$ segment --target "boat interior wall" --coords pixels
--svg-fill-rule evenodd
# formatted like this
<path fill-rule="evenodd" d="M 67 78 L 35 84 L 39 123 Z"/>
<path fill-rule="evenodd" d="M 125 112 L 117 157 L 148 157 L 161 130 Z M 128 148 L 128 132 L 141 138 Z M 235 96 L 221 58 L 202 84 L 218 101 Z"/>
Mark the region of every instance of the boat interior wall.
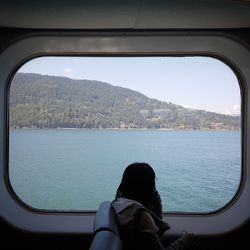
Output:
<path fill-rule="evenodd" d="M 249 1 L 213 1 L 202 1 L 192 0 L 187 2 L 183 0 L 171 1 L 157 0 L 153 1 L 149 0 L 142 0 L 116 1 L 112 0 L 106 1 L 80 1 L 76 0 L 72 1 L 62 1 L 56 0 L 52 1 L 15 1 L 1 1 L 0 8 L 0 27 L 37 29 L 96 29 L 100 30 L 107 29 L 130 29 L 134 30 L 145 29 L 212 29 L 245 28 L 249 28 Z"/>
<path fill-rule="evenodd" d="M 109 0 L 105 1 L 91 0 L 82 1 L 78 0 L 68 1 L 63 0 L 45 1 L 10 1 L 2 0 L 0 4 L 0 170 L 0 249 L 89 249 L 93 250 L 100 249 L 104 238 L 112 236 L 120 248 L 120 242 L 112 221 L 104 220 L 110 216 L 109 203 L 102 203 L 98 212 L 60 213 L 46 213 L 35 211 L 21 205 L 11 193 L 6 176 L 8 172 L 8 133 L 7 106 L 9 82 L 15 70 L 27 60 L 42 55 L 41 50 L 47 55 L 51 55 L 58 49 L 57 55 L 84 55 L 84 47 L 79 41 L 86 38 L 97 39 L 110 37 L 116 46 L 124 45 L 134 37 L 139 38 L 135 50 L 131 54 L 141 49 L 141 55 L 145 46 L 144 41 L 148 38 L 147 43 L 151 39 L 172 37 L 174 42 L 177 37 L 183 37 L 189 41 L 194 41 L 194 37 L 218 38 L 205 41 L 211 49 L 219 47 L 220 53 L 216 51 L 209 54 L 220 59 L 228 58 L 225 54 L 232 55 L 233 61 L 227 60 L 228 64 L 237 71 L 242 84 L 242 149 L 242 165 L 243 173 L 242 184 L 238 195 L 229 208 L 219 211 L 215 217 L 211 214 L 205 215 L 164 214 L 171 227 L 171 237 L 178 236 L 176 232 L 184 225 L 196 232 L 197 242 L 200 249 L 250 249 L 249 237 L 250 233 L 250 165 L 249 161 L 250 157 L 250 69 L 249 65 L 250 43 L 250 1 L 201 1 L 193 0 L 189 1 L 181 0 L 172 1 L 156 0 L 137 0 L 119 1 Z M 160 42 L 150 44 L 151 53 L 161 47 L 167 47 L 166 43 Z M 193 55 L 197 44 L 191 42 L 185 46 L 190 50 L 186 54 Z M 128 54 L 129 46 L 121 46 L 120 51 L 112 52 Z M 32 219 L 26 221 L 29 226 L 23 228 L 24 220 L 30 214 Z M 110 53 L 109 44 L 105 44 L 106 54 Z M 13 205 L 18 213 L 13 212 L 8 204 Z M 194 224 L 204 219 L 208 224 Z M 238 226 L 226 228 L 231 222 Z M 174 51 L 175 55 L 183 54 L 183 51 Z M 77 41 L 76 46 L 70 47 L 72 41 Z M 226 212 L 230 217 L 230 221 L 225 219 Z M 92 54 L 97 54 L 98 45 Z M 41 42 L 38 49 L 36 40 Z M 226 230 L 219 231 L 224 225 Z M 38 216 L 41 223 L 37 223 Z M 161 50 L 156 53 L 161 54 Z"/>

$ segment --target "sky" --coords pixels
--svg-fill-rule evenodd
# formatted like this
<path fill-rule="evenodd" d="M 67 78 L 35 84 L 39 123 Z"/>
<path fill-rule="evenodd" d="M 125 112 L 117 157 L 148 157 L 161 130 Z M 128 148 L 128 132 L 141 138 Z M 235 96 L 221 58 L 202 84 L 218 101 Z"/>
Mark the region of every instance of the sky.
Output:
<path fill-rule="evenodd" d="M 236 76 L 229 66 L 217 59 L 209 57 L 194 56 L 180 57 L 101 57 L 77 57 L 63 56 L 59 57 L 53 56 L 43 56 L 29 61 L 20 68 L 18 72 L 29 73 L 36 73 L 44 75 L 62 76 L 74 79 L 85 79 L 102 81 L 113 85 L 131 89 L 142 93 L 151 98 L 176 104 L 189 108 L 200 109 L 225 114 L 240 114 L 241 98 L 239 83 Z"/>

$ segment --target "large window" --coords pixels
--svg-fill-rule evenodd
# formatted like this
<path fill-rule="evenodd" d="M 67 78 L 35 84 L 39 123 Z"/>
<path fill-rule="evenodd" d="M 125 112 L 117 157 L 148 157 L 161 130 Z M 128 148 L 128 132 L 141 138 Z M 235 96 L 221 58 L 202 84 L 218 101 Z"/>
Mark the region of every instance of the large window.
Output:
<path fill-rule="evenodd" d="M 21 201 L 29 206 L 38 209 L 65 211 L 96 210 L 101 201 L 113 199 L 125 167 L 132 162 L 147 162 L 154 168 L 157 176 L 157 187 L 162 198 L 164 211 L 178 212 L 205 213 L 214 211 L 226 205 L 235 196 L 240 183 L 241 171 L 241 95 L 237 78 L 232 70 L 224 63 L 211 57 L 95 57 L 60 57 L 52 56 L 36 58 L 24 64 L 15 75 L 10 86 L 9 101 L 9 177 L 12 188 Z"/>

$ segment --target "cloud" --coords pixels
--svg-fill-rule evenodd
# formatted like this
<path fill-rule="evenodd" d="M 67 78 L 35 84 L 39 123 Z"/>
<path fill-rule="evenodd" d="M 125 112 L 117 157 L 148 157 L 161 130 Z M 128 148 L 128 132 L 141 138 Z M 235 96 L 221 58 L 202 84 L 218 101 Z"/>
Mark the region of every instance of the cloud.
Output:
<path fill-rule="evenodd" d="M 67 74 L 72 72 L 74 70 L 71 68 L 65 68 L 63 72 Z"/>
<path fill-rule="evenodd" d="M 218 108 L 214 107 L 213 108 L 209 107 L 197 107 L 190 105 L 181 105 L 185 108 L 190 109 L 202 110 L 205 110 L 209 112 L 222 113 L 220 114 L 231 115 L 240 115 L 241 111 L 241 106 L 240 104 L 236 104 L 232 106 L 227 108 L 217 107 Z"/>
<path fill-rule="evenodd" d="M 233 111 L 236 113 L 240 113 L 241 107 L 239 104 L 237 104 L 233 106 Z"/>
<path fill-rule="evenodd" d="M 72 74 L 73 70 L 72 68 L 68 67 L 63 70 L 63 75 L 68 76 Z"/>
<path fill-rule="evenodd" d="M 241 111 L 241 105 L 239 104 L 235 104 L 234 106 L 224 111 L 223 114 L 230 115 L 239 115 Z"/>

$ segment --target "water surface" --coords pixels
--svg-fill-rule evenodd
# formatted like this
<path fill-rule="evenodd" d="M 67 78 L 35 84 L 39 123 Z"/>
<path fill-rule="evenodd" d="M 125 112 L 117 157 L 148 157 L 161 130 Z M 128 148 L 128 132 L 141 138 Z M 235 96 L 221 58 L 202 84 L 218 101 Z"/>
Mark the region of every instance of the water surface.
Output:
<path fill-rule="evenodd" d="M 9 172 L 11 184 L 18 197 L 30 206 L 41 209 L 72 210 L 96 210 L 101 202 L 105 200 L 112 200 L 114 196 L 124 170 L 127 165 L 134 162 L 147 162 L 154 168 L 157 176 L 157 186 L 163 202 L 164 211 L 202 212 L 209 212 L 220 208 L 232 199 L 236 192 L 240 181 L 241 171 L 241 152 L 240 131 L 205 131 L 157 130 L 53 130 L 10 130 Z"/>

